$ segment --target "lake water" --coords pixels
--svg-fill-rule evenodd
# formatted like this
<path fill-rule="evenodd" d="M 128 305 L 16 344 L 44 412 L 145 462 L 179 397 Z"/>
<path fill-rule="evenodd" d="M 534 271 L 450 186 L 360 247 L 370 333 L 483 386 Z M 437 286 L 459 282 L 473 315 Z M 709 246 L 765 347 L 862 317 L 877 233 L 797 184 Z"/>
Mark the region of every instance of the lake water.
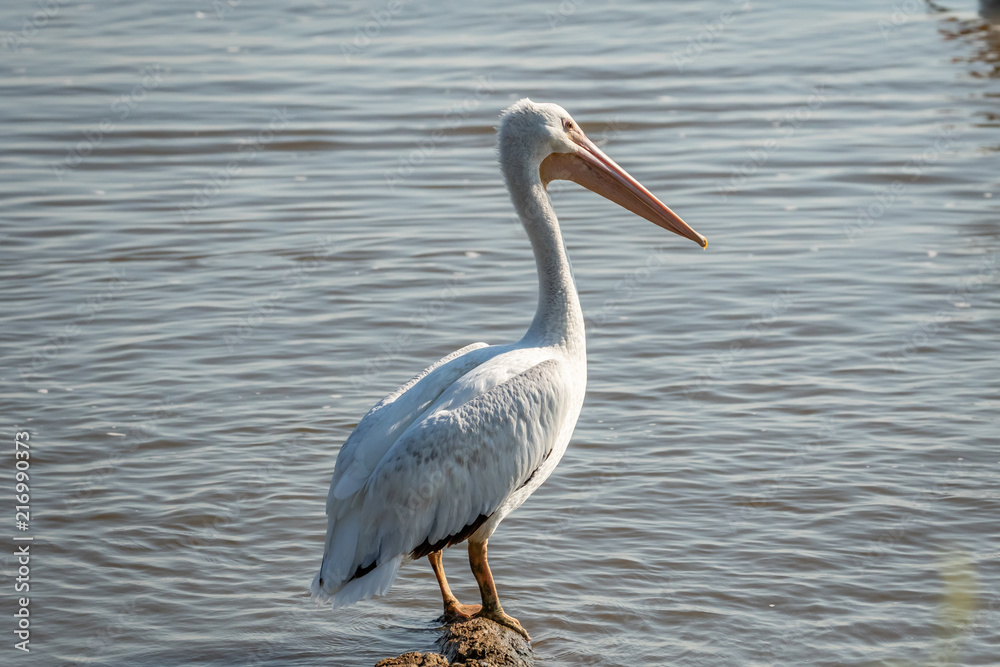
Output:
<path fill-rule="evenodd" d="M 432 650 L 441 600 L 425 560 L 405 567 L 390 595 L 336 612 L 310 604 L 307 591 L 323 551 L 325 495 L 339 446 L 369 405 L 427 364 L 472 341 L 505 342 L 520 337 L 535 307 L 535 269 L 494 160 L 496 114 L 520 96 L 561 103 L 608 153 L 710 240 L 707 252 L 570 183 L 552 187 L 589 325 L 589 392 L 570 450 L 553 476 L 490 540 L 491 563 L 505 608 L 528 628 L 542 665 L 998 665 L 1000 654 L 1000 32 L 979 19 L 975 1 L 655 2 L 435 3 L 408 1 L 267 3 L 244 0 L 144 3 L 5 2 L 0 10 L 0 195 L 2 199 L 2 429 L 8 443 L 3 486 L 13 515 L 14 432 L 30 432 L 30 528 L 10 531 L 3 564 L 4 665 L 367 665 L 408 650 Z M 14 649 L 16 547 L 30 543 L 30 655 Z M 475 602 L 476 587 L 461 548 L 446 552 L 445 563 L 459 598 Z"/>

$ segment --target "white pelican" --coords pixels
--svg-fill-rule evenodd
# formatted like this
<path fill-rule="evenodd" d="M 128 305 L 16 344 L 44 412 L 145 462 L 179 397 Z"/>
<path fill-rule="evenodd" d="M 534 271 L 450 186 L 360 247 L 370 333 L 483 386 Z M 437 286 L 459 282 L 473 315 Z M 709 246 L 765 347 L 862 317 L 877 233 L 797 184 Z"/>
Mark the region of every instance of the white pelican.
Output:
<path fill-rule="evenodd" d="M 313 596 L 338 608 L 389 590 L 402 563 L 427 556 L 442 591 L 446 618 L 486 617 L 529 638 L 517 620 L 503 612 L 486 558 L 487 541 L 504 517 L 523 503 L 551 473 L 565 452 L 584 400 L 586 375 L 584 319 L 558 224 L 545 188 L 552 179 L 572 180 L 668 230 L 707 246 L 707 241 L 600 150 L 560 106 L 522 99 L 501 113 L 498 157 L 513 203 L 533 246 L 539 281 L 539 299 L 534 319 L 521 341 L 504 345 L 475 343 L 451 353 L 378 402 L 358 424 L 338 453 L 327 502 L 328 527 L 323 562 L 311 588 Z M 442 567 L 441 550 L 467 540 L 471 567 L 480 589 L 482 605 L 461 605 L 451 592 Z"/>

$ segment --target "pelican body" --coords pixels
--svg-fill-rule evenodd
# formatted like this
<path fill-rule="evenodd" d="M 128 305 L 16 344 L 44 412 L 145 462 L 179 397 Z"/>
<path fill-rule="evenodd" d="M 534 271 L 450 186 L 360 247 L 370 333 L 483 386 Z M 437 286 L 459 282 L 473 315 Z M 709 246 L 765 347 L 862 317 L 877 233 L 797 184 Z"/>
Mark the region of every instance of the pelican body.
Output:
<path fill-rule="evenodd" d="M 436 574 L 447 618 L 486 617 L 529 638 L 519 623 L 503 611 L 486 558 L 486 543 L 504 517 L 517 508 L 549 477 L 566 450 L 583 404 L 586 385 L 586 354 L 583 316 L 558 223 L 545 187 L 554 179 L 572 180 L 664 228 L 706 246 L 708 242 L 593 144 L 562 107 L 523 99 L 502 112 L 499 130 L 499 162 L 514 205 L 531 242 L 538 271 L 539 295 L 535 317 L 519 342 L 502 345 L 474 343 L 447 355 L 372 407 L 346 440 L 337 457 L 327 502 L 328 529 L 322 565 L 312 584 L 312 596 L 337 608 L 389 591 L 403 563 L 427 556 Z M 470 564 L 481 592 L 482 605 L 461 605 L 451 592 L 442 567 L 441 550 L 467 540 Z"/>

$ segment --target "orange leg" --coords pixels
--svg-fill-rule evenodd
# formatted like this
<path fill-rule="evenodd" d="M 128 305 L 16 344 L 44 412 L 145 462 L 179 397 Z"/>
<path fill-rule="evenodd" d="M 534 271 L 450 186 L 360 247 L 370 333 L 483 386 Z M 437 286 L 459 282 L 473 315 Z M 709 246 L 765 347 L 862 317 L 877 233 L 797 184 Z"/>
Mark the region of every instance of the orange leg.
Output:
<path fill-rule="evenodd" d="M 427 557 L 433 569 L 442 594 L 444 605 L 444 615 L 446 621 L 451 621 L 468 619 L 481 610 L 479 605 L 462 605 L 452 593 L 448 584 L 442 565 L 442 551 L 430 553 Z"/>
<path fill-rule="evenodd" d="M 469 553 L 470 565 L 480 589 L 482 600 L 482 609 L 477 613 L 476 617 L 486 618 L 511 629 L 530 641 L 530 637 L 518 621 L 504 612 L 500 603 L 494 581 L 487 560 L 487 542 L 476 543 L 469 540 Z"/>

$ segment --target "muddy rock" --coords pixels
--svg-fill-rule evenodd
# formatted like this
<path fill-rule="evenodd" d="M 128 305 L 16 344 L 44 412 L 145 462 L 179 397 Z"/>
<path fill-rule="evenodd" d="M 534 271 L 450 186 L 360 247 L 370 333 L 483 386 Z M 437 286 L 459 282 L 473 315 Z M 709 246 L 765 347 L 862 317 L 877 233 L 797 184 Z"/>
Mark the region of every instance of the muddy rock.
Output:
<path fill-rule="evenodd" d="M 441 653 L 424 653 L 412 652 L 379 661 L 375 667 L 534 667 L 532 648 L 521 636 L 509 629 L 485 619 L 474 618 L 446 625 L 438 642 Z"/>
<path fill-rule="evenodd" d="M 438 653 L 430 653 L 408 652 L 397 657 L 384 659 L 378 662 L 375 667 L 448 667 L 449 663 L 445 657 Z"/>

